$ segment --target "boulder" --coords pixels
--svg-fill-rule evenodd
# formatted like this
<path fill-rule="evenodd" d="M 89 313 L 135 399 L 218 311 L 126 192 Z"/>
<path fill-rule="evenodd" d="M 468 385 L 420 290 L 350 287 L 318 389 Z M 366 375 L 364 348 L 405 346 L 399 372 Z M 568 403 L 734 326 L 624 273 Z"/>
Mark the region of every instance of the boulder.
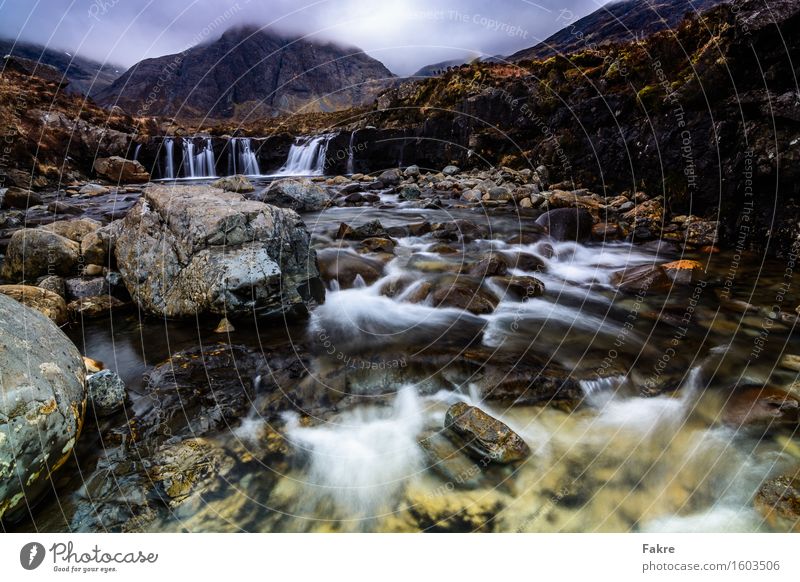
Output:
<path fill-rule="evenodd" d="M 111 260 L 114 256 L 114 250 L 116 241 L 120 233 L 120 229 L 122 225 L 122 218 L 88 233 L 82 237 L 80 250 L 85 262 L 91 264 L 106 266 L 111 266 Z"/>
<path fill-rule="evenodd" d="M 72 277 L 65 279 L 66 298 L 70 300 L 103 295 L 108 293 L 110 289 L 108 282 L 103 276 L 89 278 L 85 277 Z"/>
<path fill-rule="evenodd" d="M 395 186 L 399 184 L 401 180 L 400 172 L 396 169 L 390 169 L 381 173 L 378 177 L 378 181 L 382 182 L 386 187 L 390 187 Z"/>
<path fill-rule="evenodd" d="M 398 196 L 401 200 L 418 200 L 421 196 L 421 191 L 419 187 L 415 184 L 406 184 L 401 187 Z"/>
<path fill-rule="evenodd" d="M 386 238 L 389 236 L 386 230 L 378 220 L 372 220 L 357 227 L 353 227 L 345 223 L 341 223 L 339 229 L 334 237 L 338 239 L 358 240 L 362 240 L 370 238 Z"/>
<path fill-rule="evenodd" d="M 225 191 L 240 193 L 246 193 L 253 192 L 255 188 L 246 176 L 237 174 L 238 175 L 226 176 L 221 178 L 211 183 L 211 187 L 221 189 Z"/>
<path fill-rule="evenodd" d="M 668 277 L 677 284 L 684 285 L 689 285 L 705 278 L 705 270 L 700 262 L 693 260 L 684 259 L 667 263 L 661 266 Z"/>
<path fill-rule="evenodd" d="M 778 388 L 766 387 L 737 389 L 727 400 L 722 415 L 722 423 L 738 428 L 750 428 L 762 430 L 770 430 L 781 426 L 796 427 L 800 418 L 800 400 L 795 396 Z"/>
<path fill-rule="evenodd" d="M 508 294 L 517 300 L 524 301 L 543 295 L 545 290 L 544 284 L 539 280 L 533 277 L 527 276 L 498 276 L 491 279 L 494 283 L 498 285 Z"/>
<path fill-rule="evenodd" d="M 47 211 L 55 215 L 78 215 L 83 213 L 83 209 L 80 205 L 60 200 L 53 200 L 47 206 Z"/>
<path fill-rule="evenodd" d="M 446 413 L 444 426 L 463 441 L 469 452 L 478 459 L 484 459 L 502 464 L 512 463 L 523 460 L 532 453 L 523 439 L 506 425 L 480 409 L 462 402 L 450 406 Z"/>
<path fill-rule="evenodd" d="M 550 236 L 556 240 L 571 241 L 585 241 L 591 236 L 592 232 L 593 220 L 591 214 L 585 208 L 558 208 L 544 213 L 536 220 L 536 224 L 547 228 Z"/>
<path fill-rule="evenodd" d="M 686 243 L 697 247 L 706 246 L 712 246 L 717 244 L 718 238 L 719 222 L 715 221 L 699 221 L 690 223 L 686 227 Z"/>
<path fill-rule="evenodd" d="M 438 283 L 432 295 L 433 305 L 439 307 L 452 307 L 468 311 L 476 315 L 492 313 L 498 304 L 498 299 L 483 288 L 479 282 L 462 276 L 457 278 L 445 278 Z"/>
<path fill-rule="evenodd" d="M 202 186 L 156 186 L 145 189 L 142 197 L 125 217 L 115 249 L 118 267 L 130 295 L 144 310 L 166 317 L 193 317 L 202 312 L 228 316 L 279 313 L 298 308 L 304 309 L 310 299 L 322 300 L 316 254 L 310 246 L 310 235 L 297 212 L 246 199 L 242 195 Z"/>
<path fill-rule="evenodd" d="M 404 177 L 417 178 L 420 174 L 420 168 L 416 165 L 412 165 L 405 168 L 404 173 Z"/>
<path fill-rule="evenodd" d="M 87 218 L 74 219 L 60 220 L 40 227 L 41 229 L 49 231 L 76 242 L 81 243 L 83 239 L 91 233 L 96 231 L 103 225 L 98 221 Z"/>
<path fill-rule="evenodd" d="M 62 331 L 47 317 L 4 295 L 0 295 L 0 369 L 3 377 L 0 383 L 0 505 L 0 520 L 9 523 L 29 515 L 29 510 L 42 494 L 53 489 L 51 477 L 72 455 L 72 451 L 82 427 L 86 405 L 85 368 L 80 353 Z"/>
<path fill-rule="evenodd" d="M 626 269 L 612 273 L 610 282 L 624 291 L 633 293 L 660 292 L 667 292 L 672 288 L 673 282 L 662 267 L 659 265 L 654 266 L 646 264 L 641 266 L 630 267 Z"/>
<path fill-rule="evenodd" d="M 79 193 L 84 196 L 91 196 L 89 197 L 104 195 L 110 192 L 109 188 L 105 187 L 105 186 L 93 183 L 90 183 L 83 186 L 79 189 Z"/>
<path fill-rule="evenodd" d="M 457 166 L 453 165 L 449 165 L 442 169 L 442 173 L 446 176 L 453 176 L 459 173 L 461 171 L 460 170 Z"/>
<path fill-rule="evenodd" d="M 33 280 L 39 277 L 50 275 L 66 275 L 72 272 L 79 263 L 80 253 L 80 247 L 78 243 L 52 232 L 42 229 L 25 229 L 16 230 L 9 241 L 1 277 L 12 281 Z"/>
<path fill-rule="evenodd" d="M 322 249 L 318 254 L 320 276 L 327 283 L 336 280 L 341 288 L 351 288 L 359 277 L 367 284 L 374 283 L 383 273 L 383 264 L 376 260 L 355 253 L 348 249 L 334 249 Z"/>
<path fill-rule="evenodd" d="M 117 156 L 105 158 L 97 158 L 93 165 L 94 171 L 101 176 L 115 183 L 141 183 L 150 181 L 150 176 L 147 172 L 142 164 L 137 161 L 127 159 Z"/>
<path fill-rule="evenodd" d="M 5 193 L 0 197 L 0 208 L 5 209 L 16 209 L 25 210 L 30 207 L 40 205 L 43 201 L 39 195 L 29 190 L 15 187 L 10 187 L 5 189 Z"/>
<path fill-rule="evenodd" d="M 763 515 L 766 522 L 774 529 L 784 531 L 800 532 L 800 468 L 792 472 L 767 481 L 761 486 L 756 495 L 754 502 L 756 509 Z"/>
<path fill-rule="evenodd" d="M 126 387 L 119 375 L 112 371 L 106 369 L 87 376 L 87 388 L 89 397 L 95 416 L 100 417 L 112 414 L 123 408 L 125 403 L 126 395 Z"/>
<path fill-rule="evenodd" d="M 107 315 L 112 311 L 127 307 L 129 304 L 109 294 L 104 295 L 83 297 L 75 300 L 67 304 L 67 309 L 72 319 L 102 317 Z"/>
<path fill-rule="evenodd" d="M 265 189 L 255 196 L 251 196 L 252 199 L 283 208 L 289 208 L 297 212 L 310 212 L 322 210 L 330 204 L 330 197 L 326 189 L 318 184 L 308 179 L 285 179 L 272 182 L 269 187 Z"/>
<path fill-rule="evenodd" d="M 37 286 L 41 288 L 54 293 L 63 298 L 66 296 L 66 290 L 64 278 L 54 275 L 52 276 L 47 276 L 38 281 Z"/>
<path fill-rule="evenodd" d="M 0 294 L 7 296 L 45 315 L 58 325 L 62 325 L 66 323 L 68 319 L 67 306 L 64 299 L 59 295 L 43 288 L 24 285 L 0 285 Z"/>

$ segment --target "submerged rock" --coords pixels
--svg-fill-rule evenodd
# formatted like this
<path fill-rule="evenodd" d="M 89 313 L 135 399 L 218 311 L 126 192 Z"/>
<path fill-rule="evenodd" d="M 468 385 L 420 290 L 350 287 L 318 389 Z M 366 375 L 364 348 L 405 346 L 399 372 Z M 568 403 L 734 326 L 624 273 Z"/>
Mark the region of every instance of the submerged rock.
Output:
<path fill-rule="evenodd" d="M 158 186 L 146 189 L 141 200 L 133 207 L 124 220 L 115 248 L 118 266 L 130 295 L 145 310 L 166 317 L 193 317 L 200 313 L 213 313 L 228 316 L 277 313 L 304 306 L 310 298 L 321 299 L 316 254 L 309 244 L 310 236 L 299 216 L 293 211 L 245 199 L 240 195 L 200 186 Z"/>
<path fill-rule="evenodd" d="M 727 400 L 722 415 L 722 419 L 725 424 L 737 427 L 768 430 L 784 426 L 796 426 L 800 420 L 800 400 L 795 396 L 780 389 L 768 387 L 737 389 Z"/>
<path fill-rule="evenodd" d="M 590 238 L 592 234 L 593 219 L 591 215 L 586 209 L 580 208 L 558 208 L 549 211 L 540 216 L 536 221 L 536 224 L 547 228 L 550 236 L 558 240 L 579 242 L 584 241 Z"/>
<path fill-rule="evenodd" d="M 450 407 L 446 413 L 445 422 L 445 427 L 464 440 L 466 446 L 476 458 L 504 464 L 522 460 L 530 456 L 531 452 L 528 446 L 523 439 L 503 423 L 476 407 L 460 402 Z"/>
<path fill-rule="evenodd" d="M 0 294 L 0 368 L 2 375 L 0 386 L 0 457 L 0 520 L 12 522 L 29 515 L 28 511 L 45 491 L 52 489 L 51 476 L 70 456 L 83 424 L 86 405 L 85 368 L 80 354 L 73 344 L 49 318 L 6 296 Z"/>
<path fill-rule="evenodd" d="M 348 249 L 323 249 L 318 255 L 320 273 L 322 280 L 327 283 L 336 280 L 341 288 L 351 288 L 359 276 L 367 285 L 376 281 L 383 274 L 383 264 L 376 260 L 358 254 Z"/>
<path fill-rule="evenodd" d="M 445 278 L 438 282 L 431 298 L 435 307 L 453 307 L 467 311 L 477 315 L 492 313 L 497 306 L 499 300 L 492 294 L 484 289 L 479 281 L 475 281 L 464 277 L 458 278 Z"/>

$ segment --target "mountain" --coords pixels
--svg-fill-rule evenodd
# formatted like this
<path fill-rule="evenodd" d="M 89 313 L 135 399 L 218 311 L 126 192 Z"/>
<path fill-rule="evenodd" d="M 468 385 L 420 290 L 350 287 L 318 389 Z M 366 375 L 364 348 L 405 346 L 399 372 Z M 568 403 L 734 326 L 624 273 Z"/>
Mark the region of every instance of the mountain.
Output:
<path fill-rule="evenodd" d="M 108 87 L 94 97 L 103 106 L 117 105 L 129 112 L 145 115 L 171 116 L 183 119 L 250 119 L 287 113 L 337 110 L 370 103 L 394 76 L 384 65 L 358 49 L 299 38 L 285 37 L 272 31 L 246 27 L 227 30 L 217 41 L 196 46 L 178 54 L 144 60 L 135 65 Z"/>
<path fill-rule="evenodd" d="M 41 45 L 24 42 L 17 42 L 7 39 L 0 39 L 0 52 L 2 56 L 10 55 L 51 66 L 61 72 L 69 82 L 67 90 L 85 95 L 92 95 L 109 85 L 122 74 L 124 67 L 108 64 L 102 64 L 96 61 L 72 55 L 66 52 L 48 48 Z"/>
<path fill-rule="evenodd" d="M 427 65 L 422 67 L 411 75 L 410 77 L 432 77 L 439 76 L 445 72 L 448 67 L 454 67 L 469 63 L 473 59 L 467 58 L 463 59 L 457 59 L 444 61 Z"/>
<path fill-rule="evenodd" d="M 712 7 L 726 2 L 726 0 L 623 0 L 610 3 L 569 25 L 533 47 L 522 50 L 508 57 L 508 61 L 534 60 L 594 47 L 603 43 L 616 42 L 627 42 L 644 38 L 656 32 L 677 26 L 688 13 L 700 13 Z"/>

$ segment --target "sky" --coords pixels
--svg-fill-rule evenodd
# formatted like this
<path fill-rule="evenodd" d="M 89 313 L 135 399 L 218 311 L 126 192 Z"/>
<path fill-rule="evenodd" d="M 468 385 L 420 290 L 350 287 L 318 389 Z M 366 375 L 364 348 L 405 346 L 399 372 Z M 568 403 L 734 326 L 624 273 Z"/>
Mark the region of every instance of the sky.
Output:
<path fill-rule="evenodd" d="M 127 67 L 143 59 L 176 53 L 196 44 L 214 41 L 227 28 L 245 24 L 276 29 L 280 32 L 359 47 L 399 75 L 410 74 L 425 65 L 447 60 L 486 55 L 507 55 L 535 44 L 604 4 L 607 0 L 104 0 L 0 0 L 0 36 L 33 42 L 103 62 Z"/>

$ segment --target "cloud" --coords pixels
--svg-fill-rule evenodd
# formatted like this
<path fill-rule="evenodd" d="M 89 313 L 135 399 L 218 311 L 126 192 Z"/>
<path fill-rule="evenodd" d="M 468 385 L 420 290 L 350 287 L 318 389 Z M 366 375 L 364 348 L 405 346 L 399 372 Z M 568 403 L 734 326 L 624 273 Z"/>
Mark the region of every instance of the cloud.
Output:
<path fill-rule="evenodd" d="M 483 0 L 317 0 L 301 3 L 291 0 L 63 0 L 0 0 L 0 35 L 34 42 L 105 62 L 129 66 L 143 59 L 178 52 L 196 43 L 214 40 L 228 27 L 243 24 L 270 27 L 283 32 L 360 47 L 398 74 L 408 74 L 424 65 L 440 61 L 479 55 L 508 54 L 536 44 L 575 18 L 592 12 L 604 2 L 598 0 L 500 0 L 490 3 Z"/>

